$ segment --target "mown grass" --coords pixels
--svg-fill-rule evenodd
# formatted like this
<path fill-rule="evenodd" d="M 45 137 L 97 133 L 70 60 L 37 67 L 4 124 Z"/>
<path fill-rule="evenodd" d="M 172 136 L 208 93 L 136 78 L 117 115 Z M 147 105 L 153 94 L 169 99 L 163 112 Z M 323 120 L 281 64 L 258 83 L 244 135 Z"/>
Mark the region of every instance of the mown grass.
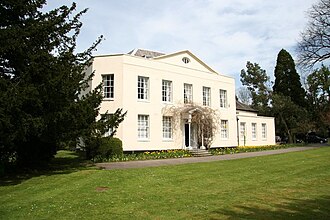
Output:
<path fill-rule="evenodd" d="M 330 147 L 324 147 L 318 149 L 292 153 L 228 161 L 223 161 L 162 167 L 121 170 L 98 170 L 94 168 L 76 168 L 63 167 L 63 172 L 58 170 L 27 177 L 19 182 L 6 180 L 1 182 L 0 191 L 0 219 L 330 219 Z M 61 161 L 68 164 L 69 159 Z"/>

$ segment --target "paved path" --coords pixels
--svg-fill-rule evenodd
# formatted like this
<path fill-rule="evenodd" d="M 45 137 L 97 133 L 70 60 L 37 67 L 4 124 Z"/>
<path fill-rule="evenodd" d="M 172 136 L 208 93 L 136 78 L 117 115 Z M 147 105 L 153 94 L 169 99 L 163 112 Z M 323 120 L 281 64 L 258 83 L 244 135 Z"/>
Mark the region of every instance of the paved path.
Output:
<path fill-rule="evenodd" d="M 178 158 L 170 159 L 148 160 L 138 161 L 118 162 L 102 163 L 98 163 L 95 165 L 101 168 L 109 170 L 114 169 L 125 169 L 134 168 L 151 167 L 164 166 L 182 164 L 194 163 L 205 162 L 215 161 L 228 160 L 236 159 L 253 157 L 269 155 L 280 154 L 291 152 L 293 152 L 309 150 L 321 147 L 321 145 L 315 145 L 317 146 L 297 147 L 284 149 L 264 151 L 232 154 L 220 155 L 216 156 L 200 157 Z"/>

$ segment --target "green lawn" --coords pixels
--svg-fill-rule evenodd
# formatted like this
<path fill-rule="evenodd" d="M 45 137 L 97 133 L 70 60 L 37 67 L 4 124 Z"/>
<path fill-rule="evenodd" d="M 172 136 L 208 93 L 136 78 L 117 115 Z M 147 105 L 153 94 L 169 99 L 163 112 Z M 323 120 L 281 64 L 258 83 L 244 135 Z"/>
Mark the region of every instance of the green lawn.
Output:
<path fill-rule="evenodd" d="M 106 171 L 93 168 L 78 169 L 76 162 L 66 163 L 75 158 L 69 157 L 59 160 L 67 165 L 61 167 L 62 171 L 56 170 L 15 179 L 4 180 L 0 182 L 0 219 L 330 219 L 330 146 L 319 149 L 293 153 L 236 160 L 151 168 Z"/>

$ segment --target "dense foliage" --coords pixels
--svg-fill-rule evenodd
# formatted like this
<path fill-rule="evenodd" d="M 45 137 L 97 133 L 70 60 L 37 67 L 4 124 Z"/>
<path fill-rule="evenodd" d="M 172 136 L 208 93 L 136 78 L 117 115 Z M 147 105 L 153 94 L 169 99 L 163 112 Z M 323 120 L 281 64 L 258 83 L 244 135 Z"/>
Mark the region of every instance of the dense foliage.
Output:
<path fill-rule="evenodd" d="M 120 139 L 114 137 L 108 136 L 110 137 L 99 137 L 91 136 L 91 137 L 85 140 L 86 148 L 82 150 L 84 150 L 86 154 L 86 158 L 93 161 L 102 161 L 105 159 L 115 157 L 121 157 L 123 153 L 122 142 Z"/>
<path fill-rule="evenodd" d="M 286 50 L 282 49 L 278 54 L 274 74 L 275 78 L 275 82 L 273 88 L 273 93 L 284 95 L 282 96 L 290 97 L 292 101 L 296 104 L 301 107 L 305 106 L 305 92 L 302 86 L 299 75 L 296 70 L 294 61 L 291 55 Z"/>
<path fill-rule="evenodd" d="M 275 78 L 275 82 L 273 88 L 273 96 L 272 100 L 273 112 L 276 118 L 276 131 L 278 134 L 282 134 L 288 138 L 289 143 L 292 143 L 296 134 L 301 132 L 302 133 L 306 133 L 310 129 L 306 110 L 305 109 L 306 106 L 305 91 L 302 87 L 299 75 L 296 70 L 294 61 L 290 53 L 283 49 L 278 53 L 274 74 Z"/>
<path fill-rule="evenodd" d="M 326 136 L 330 127 L 330 69 L 322 64 L 321 68 L 314 70 L 307 78 L 307 89 L 308 111 L 312 120 L 311 121 L 313 126 L 319 128 L 320 133 L 324 136 Z"/>
<path fill-rule="evenodd" d="M 250 91 L 252 98 L 252 102 L 251 106 L 255 109 L 259 111 L 260 114 L 267 115 L 269 114 L 268 103 L 269 105 L 270 93 L 270 88 L 267 86 L 269 82 L 269 77 L 266 73 L 266 71 L 262 69 L 259 65 L 260 64 L 254 63 L 254 64 L 248 61 L 246 65 L 247 70 L 242 69 L 240 75 L 242 84 L 248 87 L 246 88 Z"/>
<path fill-rule="evenodd" d="M 2 0 L 0 4 L 0 131 L 0 165 L 12 162 L 28 165 L 49 159 L 55 154 L 59 144 L 76 140 L 80 135 L 88 136 L 99 126 L 95 121 L 98 114 L 99 106 L 102 100 L 102 91 L 100 86 L 86 95 L 82 95 L 82 91 L 87 88 L 87 83 L 94 75 L 86 76 L 83 71 L 90 63 L 93 51 L 101 40 L 102 36 L 89 48 L 84 52 L 76 53 L 76 41 L 82 25 L 80 18 L 87 10 L 75 13 L 76 7 L 74 2 L 70 7 L 62 6 L 48 12 L 41 12 L 42 7 L 46 4 L 46 0 Z"/>

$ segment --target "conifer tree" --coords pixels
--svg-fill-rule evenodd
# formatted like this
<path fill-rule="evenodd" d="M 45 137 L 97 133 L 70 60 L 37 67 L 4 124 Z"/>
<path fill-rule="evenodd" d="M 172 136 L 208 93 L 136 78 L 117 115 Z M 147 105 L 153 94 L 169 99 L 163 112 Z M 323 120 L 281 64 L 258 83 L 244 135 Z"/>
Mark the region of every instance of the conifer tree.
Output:
<path fill-rule="evenodd" d="M 282 49 L 279 53 L 277 59 L 274 75 L 275 77 L 275 82 L 273 88 L 273 92 L 277 94 L 281 94 L 283 96 L 290 97 L 293 102 L 299 106 L 303 107 L 306 105 L 305 96 L 305 91 L 302 87 L 300 80 L 300 77 L 296 71 L 295 64 L 292 57 L 286 50 Z"/>
<path fill-rule="evenodd" d="M 295 68 L 295 64 L 290 54 L 286 50 L 282 49 L 278 54 L 277 61 L 274 74 L 275 76 L 275 82 L 273 87 L 272 104 L 272 110 L 275 117 L 276 127 L 276 133 L 287 137 L 289 143 L 294 142 L 296 134 L 303 133 L 307 132 L 309 128 L 309 124 L 306 110 L 305 91 L 302 87 L 299 76 Z"/>
<path fill-rule="evenodd" d="M 74 2 L 70 7 L 62 6 L 48 12 L 41 12 L 42 7 L 46 4 L 46 0 L 2 0 L 0 4 L 0 142 L 0 165 L 12 161 L 24 164 L 29 164 L 50 159 L 55 153 L 60 143 L 76 140 L 80 136 L 90 134 L 95 125 L 95 119 L 98 114 L 99 106 L 102 100 L 102 90 L 100 86 L 83 96 L 82 91 L 88 87 L 87 82 L 94 76 L 86 76 L 83 71 L 90 63 L 92 52 L 101 40 L 102 36 L 88 49 L 80 53 L 76 53 L 76 41 L 82 25 L 80 18 L 87 10 L 75 13 L 76 7 Z"/>

